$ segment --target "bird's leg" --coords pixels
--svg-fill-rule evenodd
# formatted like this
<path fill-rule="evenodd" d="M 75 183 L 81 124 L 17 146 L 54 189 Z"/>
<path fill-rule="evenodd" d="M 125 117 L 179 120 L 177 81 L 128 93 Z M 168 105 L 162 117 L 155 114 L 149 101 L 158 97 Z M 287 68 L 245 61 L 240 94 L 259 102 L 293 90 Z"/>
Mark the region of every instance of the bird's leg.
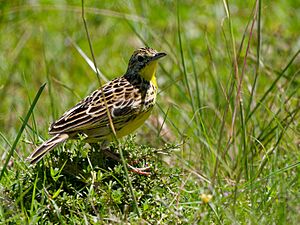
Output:
<path fill-rule="evenodd" d="M 119 162 L 121 161 L 120 156 L 118 153 L 115 153 L 109 150 L 109 148 L 106 148 L 102 149 L 102 150 L 104 154 L 105 155 L 110 158 L 114 160 Z"/>
<path fill-rule="evenodd" d="M 146 172 L 150 170 L 150 166 L 139 168 L 134 167 L 129 164 L 126 165 L 131 169 L 131 171 L 138 174 L 147 176 L 151 174 L 150 172 Z"/>
<path fill-rule="evenodd" d="M 130 170 L 131 171 L 138 174 L 142 175 L 146 175 L 146 176 L 151 174 L 150 172 L 146 172 L 150 170 L 150 166 L 140 168 L 134 167 L 131 165 L 127 163 L 127 166 Z M 112 159 L 117 161 L 120 162 L 121 162 L 121 160 L 120 155 L 109 150 L 109 148 L 104 148 L 106 149 L 102 149 L 103 153 L 108 157 L 112 158 Z"/>

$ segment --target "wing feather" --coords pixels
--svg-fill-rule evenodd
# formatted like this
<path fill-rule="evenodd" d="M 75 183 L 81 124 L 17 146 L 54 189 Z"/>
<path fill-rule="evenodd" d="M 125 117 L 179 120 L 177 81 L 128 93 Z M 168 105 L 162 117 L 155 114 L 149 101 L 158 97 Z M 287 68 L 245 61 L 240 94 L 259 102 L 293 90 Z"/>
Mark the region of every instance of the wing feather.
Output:
<path fill-rule="evenodd" d="M 103 97 L 104 94 L 109 111 L 113 119 L 113 122 L 116 127 L 126 120 L 129 120 L 131 116 L 138 113 L 141 101 L 141 96 L 140 87 L 129 82 L 123 77 L 113 80 L 94 92 L 74 106 L 74 107 L 63 114 L 63 116 L 53 123 L 50 127 L 49 134 L 81 132 L 83 133 L 87 132 L 90 136 L 94 130 L 103 128 L 103 131 L 98 131 L 99 135 L 103 134 L 104 135 L 110 132 L 109 123 L 106 106 Z"/>

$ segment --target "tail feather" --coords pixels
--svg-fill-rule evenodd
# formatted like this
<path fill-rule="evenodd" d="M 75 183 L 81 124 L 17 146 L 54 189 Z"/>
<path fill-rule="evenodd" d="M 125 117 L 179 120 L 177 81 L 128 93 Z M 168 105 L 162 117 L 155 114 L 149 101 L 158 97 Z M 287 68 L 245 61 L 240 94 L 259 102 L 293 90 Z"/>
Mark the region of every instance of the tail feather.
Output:
<path fill-rule="evenodd" d="M 69 135 L 65 133 L 61 133 L 63 134 L 58 134 L 54 136 L 50 139 L 46 141 L 33 152 L 26 160 L 30 162 L 30 164 L 34 164 L 36 163 L 44 157 L 45 155 L 46 154 L 59 144 L 65 141 L 69 138 Z"/>

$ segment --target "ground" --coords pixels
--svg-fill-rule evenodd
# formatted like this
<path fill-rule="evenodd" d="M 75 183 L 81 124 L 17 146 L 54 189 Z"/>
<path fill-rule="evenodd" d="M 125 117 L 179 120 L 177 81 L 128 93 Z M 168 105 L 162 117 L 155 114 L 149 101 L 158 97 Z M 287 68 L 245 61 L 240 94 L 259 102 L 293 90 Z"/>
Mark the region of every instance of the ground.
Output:
<path fill-rule="evenodd" d="M 83 1 L 84 5 L 79 1 L 5 1 L 0 4 L 0 149 L 1 161 L 0 172 L 0 221 L 4 224 L 14 223 L 99 224 L 295 224 L 300 220 L 299 139 L 299 118 L 300 100 L 299 89 L 300 41 L 299 37 L 300 19 L 299 6 L 293 0 L 283 1 L 154 1 Z M 99 86 L 96 74 L 86 60 L 94 58 L 101 73 L 101 83 L 119 76 L 125 73 L 129 58 L 134 50 L 146 45 L 168 54 L 159 64 L 157 75 L 159 90 L 157 103 L 151 117 L 137 132 L 109 145 L 110 150 L 125 157 L 119 162 L 107 157 L 99 145 L 91 146 L 80 140 L 69 141 L 54 150 L 35 166 L 29 166 L 25 159 L 43 140 L 49 138 L 47 131 L 50 123 Z M 146 176 L 127 171 L 123 166 L 125 161 L 137 167 L 150 166 L 150 175 Z M 83 8 L 85 21 L 82 16 Z"/>

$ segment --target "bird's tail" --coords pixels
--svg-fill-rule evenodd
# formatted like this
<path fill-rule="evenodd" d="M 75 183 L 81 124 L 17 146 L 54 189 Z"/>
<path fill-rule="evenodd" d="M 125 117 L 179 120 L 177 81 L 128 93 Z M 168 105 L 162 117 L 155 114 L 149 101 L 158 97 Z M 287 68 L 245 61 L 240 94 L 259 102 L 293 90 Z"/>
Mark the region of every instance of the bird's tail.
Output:
<path fill-rule="evenodd" d="M 46 141 L 33 152 L 26 160 L 30 162 L 30 164 L 34 164 L 36 163 L 44 157 L 45 155 L 46 154 L 59 144 L 65 141 L 69 138 L 69 135 L 65 133 L 61 133 L 63 134 L 57 134 L 53 137 L 50 139 Z"/>

